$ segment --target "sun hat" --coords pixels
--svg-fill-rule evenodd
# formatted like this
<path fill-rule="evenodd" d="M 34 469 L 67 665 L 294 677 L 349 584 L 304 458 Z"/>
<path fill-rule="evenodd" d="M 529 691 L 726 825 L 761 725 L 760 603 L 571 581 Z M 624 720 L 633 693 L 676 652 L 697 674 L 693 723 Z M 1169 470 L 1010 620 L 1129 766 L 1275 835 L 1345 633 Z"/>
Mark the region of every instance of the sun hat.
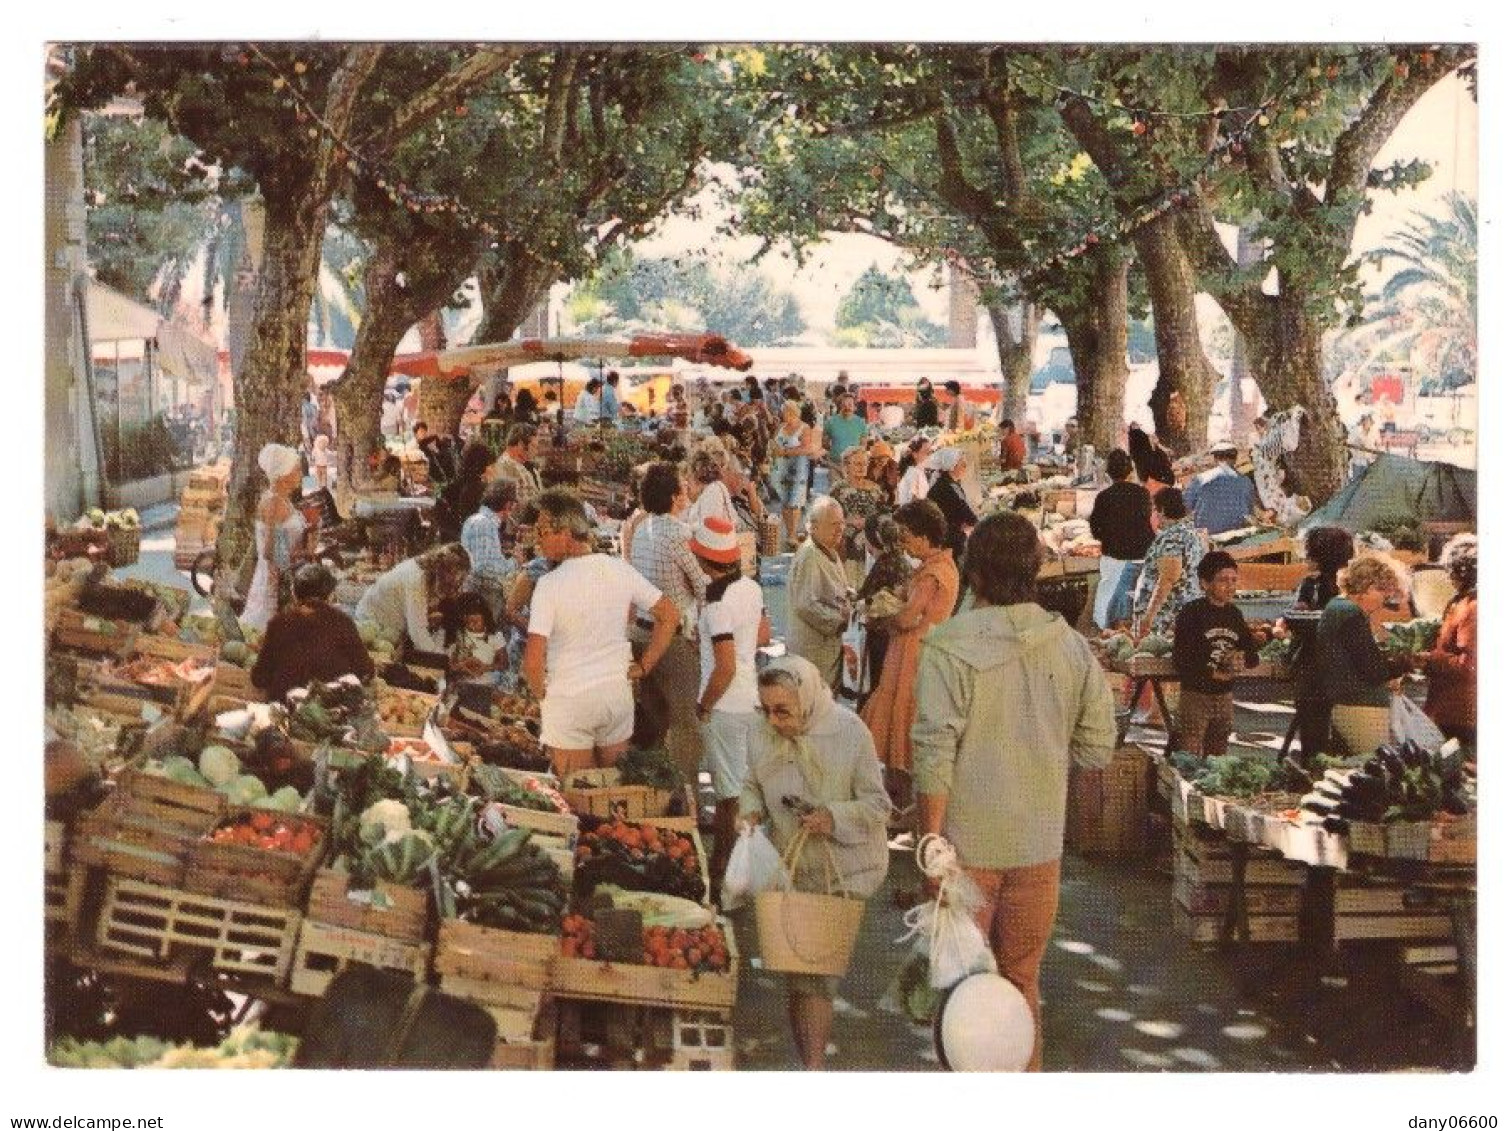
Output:
<path fill-rule="evenodd" d="M 716 515 L 703 517 L 688 545 L 693 553 L 714 563 L 729 564 L 740 561 L 740 549 L 733 525 L 726 519 Z"/>
<path fill-rule="evenodd" d="M 1030 1008 L 1020 990 L 1010 981 L 996 973 L 977 973 L 966 977 L 948 990 L 936 1013 L 934 1025 L 935 1046 L 940 1063 L 951 1071 L 1019 1072 L 1026 1068 L 1032 1056 L 1035 1042 L 1035 1028 Z"/>

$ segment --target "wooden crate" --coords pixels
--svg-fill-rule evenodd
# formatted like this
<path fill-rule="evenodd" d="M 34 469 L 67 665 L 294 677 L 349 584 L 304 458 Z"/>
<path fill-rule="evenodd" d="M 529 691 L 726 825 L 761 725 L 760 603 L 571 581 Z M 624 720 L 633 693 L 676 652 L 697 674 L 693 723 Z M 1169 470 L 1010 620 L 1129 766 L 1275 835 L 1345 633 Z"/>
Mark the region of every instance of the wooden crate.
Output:
<path fill-rule="evenodd" d="M 708 858 L 698 825 L 698 820 L 694 817 L 660 817 L 658 818 L 642 818 L 629 823 L 641 825 L 651 825 L 658 829 L 673 831 L 686 835 L 693 843 L 697 857 L 698 869 L 702 879 L 703 895 L 701 902 L 710 905 L 710 884 L 708 864 Z"/>
<path fill-rule="evenodd" d="M 324 857 L 330 841 L 328 821 L 323 818 L 252 808 L 240 808 L 227 812 L 216 826 L 238 821 L 243 817 L 264 814 L 278 821 L 307 826 L 318 831 L 318 838 L 310 851 L 304 855 L 259 849 L 248 845 L 213 841 L 210 837 L 211 830 L 192 844 L 189 850 L 185 883 L 187 890 L 196 894 L 276 906 L 303 906 L 315 872 Z"/>
<path fill-rule="evenodd" d="M 1137 746 L 1127 746 L 1117 750 L 1110 765 L 1100 770 L 1071 770 L 1065 829 L 1067 844 L 1076 851 L 1088 855 L 1139 856 L 1145 851 L 1148 810 L 1149 756 Z"/>
<path fill-rule="evenodd" d="M 645 786 L 620 784 L 620 775 L 618 769 L 609 767 L 572 771 L 567 774 L 562 792 L 567 802 L 576 812 L 601 817 L 617 816 L 629 821 L 665 817 L 670 809 L 674 793 Z M 584 780 L 590 784 L 584 786 L 572 785 Z"/>
<path fill-rule="evenodd" d="M 545 992 L 551 986 L 553 969 L 560 960 L 560 936 L 509 931 L 448 918 L 441 920 L 435 956 L 435 969 L 439 975 L 467 988 L 473 1000 L 481 1000 L 498 1005 L 518 1005 L 522 995 Z"/>
<path fill-rule="evenodd" d="M 1221 835 L 1201 833 L 1196 826 L 1185 826 L 1174 824 L 1174 860 L 1176 873 L 1183 872 L 1196 882 L 1204 884 L 1229 884 L 1233 878 L 1231 846 Z M 1244 876 L 1247 885 L 1299 885 L 1304 883 L 1305 865 L 1288 861 L 1274 851 L 1249 849 Z"/>
<path fill-rule="evenodd" d="M 1193 915 L 1176 903 L 1173 908 L 1173 927 L 1176 934 L 1190 942 L 1208 944 L 1222 941 L 1224 926 L 1224 914 L 1206 915 Z M 1299 920 L 1297 915 L 1248 915 L 1249 943 L 1272 943 L 1295 942 L 1299 941 Z"/>
<path fill-rule="evenodd" d="M 214 814 L 218 818 L 229 807 L 225 797 L 214 789 L 182 783 L 159 774 L 152 774 L 140 768 L 138 763 L 121 768 L 115 779 L 118 792 L 141 801 L 183 810 Z"/>
<path fill-rule="evenodd" d="M 44 919 L 49 949 L 62 945 L 76 929 L 82 903 L 85 875 L 83 869 L 67 870 L 67 826 L 61 820 L 47 820 L 44 825 Z"/>
<path fill-rule="evenodd" d="M 1339 877 L 1334 897 L 1334 937 L 1337 942 L 1385 939 L 1450 941 L 1452 937 L 1451 920 L 1445 897 L 1432 889 L 1416 888 L 1394 881 L 1372 881 L 1364 877 L 1345 875 Z"/>
<path fill-rule="evenodd" d="M 307 903 L 307 916 L 325 925 L 344 928 L 405 942 L 422 942 L 428 937 L 431 897 L 428 889 L 402 886 L 379 880 L 368 891 L 352 890 L 349 875 L 344 871 L 327 867 L 316 870 Z"/>
<path fill-rule="evenodd" d="M 123 658 L 130 654 L 137 632 L 137 626 L 125 621 L 108 621 L 114 627 L 108 632 L 86 626 L 86 620 L 104 622 L 103 618 L 89 617 L 74 608 L 64 608 L 58 612 L 52 635 L 52 642 L 55 647 L 118 658 Z"/>
<path fill-rule="evenodd" d="M 138 798 L 118 790 L 77 820 L 71 845 L 72 859 L 78 864 L 103 868 L 113 876 L 138 879 L 171 887 L 181 883 L 192 845 L 217 823 L 225 801 L 217 796 L 221 806 L 216 809 L 200 809 Z"/>
<path fill-rule="evenodd" d="M 1177 904 L 1192 915 L 1224 915 L 1230 904 L 1233 888 L 1228 884 L 1214 884 L 1202 883 L 1185 873 L 1176 873 L 1173 884 L 1173 898 Z M 1256 886 L 1243 884 L 1243 902 L 1249 915 L 1298 915 L 1301 903 L 1301 888 L 1294 885 L 1268 885 Z"/>
<path fill-rule="evenodd" d="M 550 1071 L 555 1068 L 557 1036 L 557 1016 L 555 1004 L 548 996 L 542 995 L 530 1031 L 526 1036 L 505 1036 L 505 1028 L 514 1029 L 514 1022 L 510 1017 L 499 1021 L 499 1009 L 489 1008 L 499 1026 L 499 1039 L 489 1068 L 500 1070 Z M 505 1011 L 527 1019 L 531 1011 L 526 1010 Z"/>
<path fill-rule="evenodd" d="M 385 700 L 400 699 L 423 708 L 425 720 L 429 718 L 438 702 L 438 696 L 410 690 L 382 685 L 375 691 L 379 703 Z M 379 714 L 379 725 L 383 732 L 391 736 L 419 738 L 423 735 L 424 725 L 423 721 L 416 725 L 403 725 L 385 720 Z"/>
<path fill-rule="evenodd" d="M 97 954 L 137 965 L 143 974 L 175 981 L 185 981 L 200 964 L 224 974 L 246 976 L 280 986 L 287 978 L 296 945 L 302 916 L 300 911 L 202 896 L 174 888 L 121 878 L 109 879 L 94 938 Z"/>
<path fill-rule="evenodd" d="M 249 670 L 226 662 L 222 661 L 217 664 L 213 687 L 213 696 L 240 701 L 240 703 L 265 701 L 265 694 L 252 684 Z"/>
<path fill-rule="evenodd" d="M 574 814 L 563 814 L 553 810 L 547 811 L 499 803 L 499 807 L 506 821 L 514 827 L 527 829 L 553 837 L 563 838 L 569 842 L 579 832 L 579 818 Z"/>
<path fill-rule="evenodd" d="M 218 665 L 218 650 L 210 645 L 190 644 L 173 637 L 156 634 L 142 633 L 135 638 L 133 650 L 136 655 L 165 660 L 176 663 L 191 659 L 203 661 Z"/>
<path fill-rule="evenodd" d="M 722 1014 L 679 1010 L 673 1010 L 672 1015 L 672 1056 L 666 1067 L 668 1071 L 731 1071 L 734 1067 L 734 1052 L 733 1031 L 730 1019 Z"/>
<path fill-rule="evenodd" d="M 381 969 L 412 973 L 420 983 L 427 979 L 431 949 L 428 943 L 406 941 L 305 918 L 300 926 L 298 943 L 292 960 L 289 987 L 294 994 L 317 997 L 323 994 L 335 976 L 352 963 L 360 963 Z"/>
<path fill-rule="evenodd" d="M 1432 863 L 1456 865 L 1475 865 L 1477 861 L 1477 827 L 1476 814 L 1458 820 L 1434 822 L 1431 827 L 1427 858 Z"/>
<path fill-rule="evenodd" d="M 737 994 L 739 959 L 734 933 L 726 919 L 719 918 L 717 922 L 726 940 L 730 964 L 729 970 L 721 974 L 701 973 L 644 965 L 604 962 L 594 959 L 560 957 L 555 964 L 552 980 L 553 991 L 560 997 L 662 1007 L 676 1007 L 727 1014 L 733 1007 Z"/>

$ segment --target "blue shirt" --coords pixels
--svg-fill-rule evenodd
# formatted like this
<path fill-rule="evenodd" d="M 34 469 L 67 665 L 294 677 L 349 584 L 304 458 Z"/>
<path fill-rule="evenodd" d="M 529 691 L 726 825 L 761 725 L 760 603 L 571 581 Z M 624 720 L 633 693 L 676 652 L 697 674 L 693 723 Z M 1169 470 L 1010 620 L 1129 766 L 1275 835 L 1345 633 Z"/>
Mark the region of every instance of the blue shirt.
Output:
<path fill-rule="evenodd" d="M 1191 480 L 1184 493 L 1186 503 L 1192 513 L 1195 527 L 1206 530 L 1210 535 L 1217 535 L 1249 525 L 1256 505 L 1256 491 L 1252 482 L 1225 462 Z"/>
<path fill-rule="evenodd" d="M 613 386 L 604 384 L 601 394 L 601 417 L 616 426 L 620 415 L 620 403 L 618 395 Z"/>
<path fill-rule="evenodd" d="M 491 507 L 483 506 L 462 524 L 459 540 L 471 559 L 471 577 L 501 586 L 516 569 L 515 564 L 502 553 L 500 540 L 501 518 Z"/>
<path fill-rule="evenodd" d="M 847 450 L 861 443 L 867 431 L 867 423 L 857 413 L 847 418 L 838 413 L 832 413 L 826 418 L 823 429 L 824 435 L 830 442 L 829 458 L 837 462 Z"/>

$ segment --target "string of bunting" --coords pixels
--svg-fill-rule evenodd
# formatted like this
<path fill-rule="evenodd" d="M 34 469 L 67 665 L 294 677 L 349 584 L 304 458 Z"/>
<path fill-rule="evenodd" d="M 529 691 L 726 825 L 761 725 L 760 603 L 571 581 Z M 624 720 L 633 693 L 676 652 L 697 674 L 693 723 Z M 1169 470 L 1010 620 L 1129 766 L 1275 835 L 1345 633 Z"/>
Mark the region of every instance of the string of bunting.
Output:
<path fill-rule="evenodd" d="M 282 94 L 301 121 L 307 118 L 315 124 L 308 127 L 309 136 L 314 139 L 322 132 L 330 139 L 352 173 L 366 175 L 389 200 L 415 214 L 437 215 L 447 213 L 491 239 L 495 249 L 499 240 L 521 248 L 530 256 L 541 262 L 548 262 L 530 245 L 511 236 L 498 225 L 453 197 L 437 193 L 424 193 L 412 188 L 341 135 L 319 112 L 304 93 L 298 79 L 308 68 L 301 60 L 293 64 L 294 77 L 290 78 L 256 43 L 248 43 L 249 53 L 242 53 L 240 57 L 245 64 L 253 56 L 273 72 L 272 89 Z"/>

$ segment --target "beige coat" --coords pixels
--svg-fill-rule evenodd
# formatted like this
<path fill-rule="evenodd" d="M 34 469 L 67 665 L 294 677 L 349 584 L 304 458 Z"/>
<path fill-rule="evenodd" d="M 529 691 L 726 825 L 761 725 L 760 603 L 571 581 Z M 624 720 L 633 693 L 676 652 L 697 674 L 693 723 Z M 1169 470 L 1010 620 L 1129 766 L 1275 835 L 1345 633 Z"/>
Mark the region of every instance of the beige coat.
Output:
<path fill-rule="evenodd" d="M 1116 736 L 1113 701 L 1105 676 L 1086 642 L 1059 617 L 1032 603 L 965 611 L 938 626 L 924 639 L 916 687 L 917 714 L 911 732 L 916 791 L 924 795 L 943 795 L 947 800 L 943 832 L 967 867 L 994 870 L 1023 867 L 1058 860 L 1062 853 L 1070 760 L 1087 768 L 1102 768 L 1111 761 Z"/>
<path fill-rule="evenodd" d="M 840 675 L 842 635 L 848 624 L 850 609 L 846 596 L 850 584 L 841 562 L 829 557 L 809 538 L 795 553 L 787 585 L 787 595 L 789 612 L 787 648 L 791 653 L 809 660 L 819 671 L 828 686 L 836 686 Z"/>
<path fill-rule="evenodd" d="M 740 799 L 741 817 L 763 815 L 775 847 L 783 853 L 800 829 L 798 814 L 782 804 L 782 797 L 791 795 L 832 812 L 835 828 L 831 838 L 811 837 L 797 869 L 796 882 L 800 890 L 827 891 L 822 841 L 827 840 L 847 894 L 862 898 L 872 895 L 884 880 L 888 865 L 887 826 L 890 804 L 869 732 L 854 713 L 835 703 L 813 725 L 807 736 L 823 764 L 823 781 L 816 786 L 806 780 L 788 744 L 763 719 L 751 727 L 749 741 L 749 770 Z"/>

